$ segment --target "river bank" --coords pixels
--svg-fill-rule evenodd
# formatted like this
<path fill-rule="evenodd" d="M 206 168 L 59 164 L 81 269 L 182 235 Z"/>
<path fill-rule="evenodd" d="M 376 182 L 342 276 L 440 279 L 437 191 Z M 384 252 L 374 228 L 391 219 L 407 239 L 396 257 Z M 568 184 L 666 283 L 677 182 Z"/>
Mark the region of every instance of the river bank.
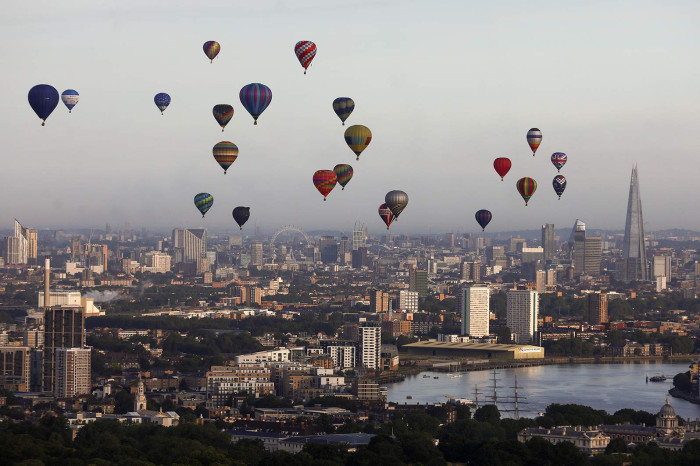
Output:
<path fill-rule="evenodd" d="M 676 398 L 679 398 L 688 401 L 688 402 L 700 405 L 700 397 L 691 393 L 685 392 L 675 387 L 669 390 L 670 395 Z"/>

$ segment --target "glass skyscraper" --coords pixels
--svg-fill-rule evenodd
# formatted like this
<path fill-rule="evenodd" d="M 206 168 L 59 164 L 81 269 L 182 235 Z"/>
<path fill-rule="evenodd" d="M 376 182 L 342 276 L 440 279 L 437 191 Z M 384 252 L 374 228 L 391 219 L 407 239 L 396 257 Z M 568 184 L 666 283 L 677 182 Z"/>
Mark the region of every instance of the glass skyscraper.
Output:
<path fill-rule="evenodd" d="M 625 230 L 623 245 L 623 255 L 622 270 L 619 270 L 619 276 L 623 281 L 648 280 L 648 268 L 646 252 L 641 197 L 639 191 L 639 184 L 638 177 L 637 168 L 636 164 L 632 171 L 628 202 Z"/>

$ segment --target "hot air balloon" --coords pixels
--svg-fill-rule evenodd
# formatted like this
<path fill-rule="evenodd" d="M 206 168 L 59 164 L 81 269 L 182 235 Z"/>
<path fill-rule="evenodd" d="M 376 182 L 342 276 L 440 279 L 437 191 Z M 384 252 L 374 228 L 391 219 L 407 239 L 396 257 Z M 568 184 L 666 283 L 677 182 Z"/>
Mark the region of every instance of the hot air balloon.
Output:
<path fill-rule="evenodd" d="M 335 172 L 331 170 L 319 170 L 314 173 L 313 178 L 313 182 L 317 189 L 324 197 L 324 201 L 326 201 L 326 197 L 333 189 L 336 185 L 337 181 L 337 176 Z"/>
<path fill-rule="evenodd" d="M 220 44 L 215 41 L 208 41 L 204 43 L 203 48 L 205 55 L 210 59 L 210 63 L 213 63 L 213 59 L 217 56 L 220 51 Z"/>
<path fill-rule="evenodd" d="M 517 189 L 520 194 L 525 201 L 525 205 L 527 206 L 529 200 L 535 192 L 537 187 L 537 183 L 533 178 L 525 177 L 518 180 L 516 184 Z"/>
<path fill-rule="evenodd" d="M 45 126 L 45 122 L 46 120 L 57 106 L 59 99 L 58 91 L 52 86 L 45 84 L 40 84 L 31 88 L 28 94 L 28 100 L 31 107 L 42 121 L 42 126 Z"/>
<path fill-rule="evenodd" d="M 558 172 L 559 172 L 562 167 L 566 164 L 567 160 L 567 156 L 565 153 L 561 152 L 556 152 L 552 154 L 551 159 L 552 164 L 556 167 Z"/>
<path fill-rule="evenodd" d="M 504 176 L 508 173 L 512 165 L 510 159 L 503 157 L 499 157 L 494 160 L 493 164 L 494 168 L 503 181 Z"/>
<path fill-rule="evenodd" d="M 345 121 L 350 115 L 353 111 L 355 106 L 354 102 L 351 98 L 347 97 L 338 97 L 333 102 L 333 110 L 341 120 L 343 127 Z"/>
<path fill-rule="evenodd" d="M 198 193 L 194 198 L 194 203 L 195 205 L 202 215 L 203 219 L 205 215 L 212 206 L 214 200 L 212 195 L 208 193 Z"/>
<path fill-rule="evenodd" d="M 338 183 L 342 186 L 342 190 L 344 190 L 344 187 L 348 184 L 351 179 L 353 175 L 353 169 L 350 165 L 346 164 L 339 164 L 334 167 L 333 171 L 336 173 Z"/>
<path fill-rule="evenodd" d="M 541 131 L 537 128 L 531 128 L 527 134 L 527 141 L 532 151 L 534 156 L 540 144 L 542 139 L 542 135 Z"/>
<path fill-rule="evenodd" d="M 408 202 L 408 198 L 407 194 L 403 191 L 397 190 L 392 190 L 385 195 L 385 202 L 390 209 L 397 221 L 400 215 L 405 208 Z"/>
<path fill-rule="evenodd" d="M 72 108 L 78 103 L 79 99 L 79 93 L 73 89 L 69 89 L 64 91 L 61 95 L 61 99 L 65 105 L 69 109 L 69 113 L 71 113 Z"/>
<path fill-rule="evenodd" d="M 239 226 L 242 231 L 242 226 L 246 223 L 250 216 L 250 207 L 237 206 L 239 207 L 234 208 L 232 212 L 232 216 Z"/>
<path fill-rule="evenodd" d="M 304 74 L 306 74 L 306 71 L 315 57 L 317 50 L 315 43 L 308 41 L 300 41 L 295 44 L 294 50 L 297 57 L 301 65 L 304 69 Z"/>
<path fill-rule="evenodd" d="M 222 128 L 222 133 L 225 127 L 230 121 L 234 113 L 234 110 L 232 106 L 227 104 L 218 104 L 213 107 L 212 113 L 214 117 L 218 123 Z"/>
<path fill-rule="evenodd" d="M 567 181 L 563 175 L 558 175 L 554 177 L 552 184 L 555 191 L 558 196 L 558 199 L 560 199 L 562 194 L 563 194 L 567 184 Z"/>
<path fill-rule="evenodd" d="M 232 164 L 237 159 L 239 151 L 237 145 L 233 143 L 228 141 L 221 141 L 214 146 L 212 151 L 215 159 L 220 165 L 224 170 L 225 175 L 227 170 Z"/>
<path fill-rule="evenodd" d="M 354 125 L 346 129 L 344 136 L 346 142 L 350 148 L 357 156 L 356 160 L 359 160 L 360 155 L 370 143 L 372 138 L 372 134 L 368 127 L 361 125 Z"/>
<path fill-rule="evenodd" d="M 386 203 L 382 203 L 379 207 L 378 211 L 379 215 L 387 226 L 388 231 L 391 224 L 395 218 L 392 212 L 389 208 Z"/>
<path fill-rule="evenodd" d="M 171 102 L 171 97 L 166 93 L 158 93 L 154 98 L 155 105 L 158 107 L 161 112 L 162 115 L 164 111 L 170 104 Z"/>
<path fill-rule="evenodd" d="M 254 125 L 257 125 L 257 120 L 263 111 L 267 108 L 271 101 L 272 97 L 271 90 L 265 85 L 258 83 L 251 83 L 242 88 L 239 95 L 241 102 L 254 119 Z"/>
<path fill-rule="evenodd" d="M 484 231 L 486 226 L 488 225 L 492 218 L 492 213 L 488 210 L 482 210 L 484 209 L 477 211 L 475 214 L 475 218 L 476 220 L 482 228 L 482 231 Z"/>

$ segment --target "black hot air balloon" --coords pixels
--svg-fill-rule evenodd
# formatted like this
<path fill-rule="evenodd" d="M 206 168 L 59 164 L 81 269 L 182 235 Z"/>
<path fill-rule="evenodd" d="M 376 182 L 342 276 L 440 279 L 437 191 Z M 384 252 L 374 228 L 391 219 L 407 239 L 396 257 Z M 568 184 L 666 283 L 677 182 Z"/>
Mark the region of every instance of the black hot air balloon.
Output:
<path fill-rule="evenodd" d="M 233 208 L 232 215 L 234 219 L 239 226 L 242 231 L 242 226 L 246 223 L 250 216 L 250 207 L 237 206 L 239 207 Z"/>

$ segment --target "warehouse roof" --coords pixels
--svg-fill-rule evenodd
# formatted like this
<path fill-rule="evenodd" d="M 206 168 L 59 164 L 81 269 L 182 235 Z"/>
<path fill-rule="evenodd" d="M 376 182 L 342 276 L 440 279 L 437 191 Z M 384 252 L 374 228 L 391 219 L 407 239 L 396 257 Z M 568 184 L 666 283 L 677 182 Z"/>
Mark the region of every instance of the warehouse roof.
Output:
<path fill-rule="evenodd" d="M 413 348 L 451 349 L 466 350 L 500 351 L 517 351 L 522 348 L 527 348 L 529 351 L 542 350 L 544 349 L 541 347 L 529 345 L 505 344 L 473 343 L 449 342 L 442 342 L 429 340 L 404 345 L 404 347 Z"/>

